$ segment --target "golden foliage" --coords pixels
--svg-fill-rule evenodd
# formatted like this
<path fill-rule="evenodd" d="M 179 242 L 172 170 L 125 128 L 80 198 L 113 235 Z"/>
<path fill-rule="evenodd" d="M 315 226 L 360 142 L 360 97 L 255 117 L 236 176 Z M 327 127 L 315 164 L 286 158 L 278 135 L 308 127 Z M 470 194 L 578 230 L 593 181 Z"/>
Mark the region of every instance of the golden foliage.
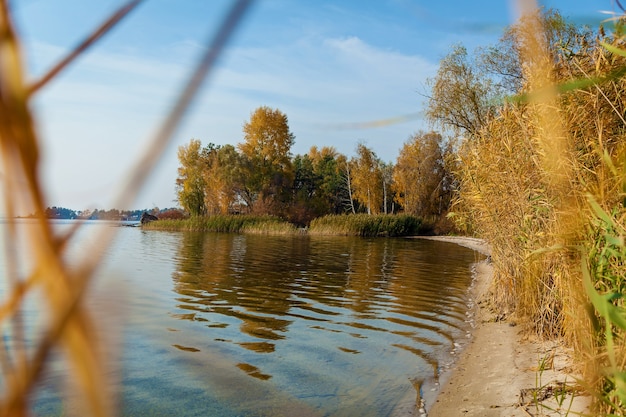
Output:
<path fill-rule="evenodd" d="M 420 132 L 412 136 L 410 140 L 405 143 L 400 151 L 393 173 L 393 183 L 392 187 L 396 194 L 396 201 L 402 206 L 405 213 L 417 215 L 422 217 L 437 213 L 445 174 L 444 167 L 443 153 L 441 147 L 442 138 L 440 134 L 433 132 L 426 133 Z"/>
<path fill-rule="evenodd" d="M 368 214 L 379 214 L 383 201 L 383 183 L 382 174 L 379 161 L 375 153 L 364 145 L 360 143 L 357 147 L 357 156 L 351 162 L 350 178 L 352 186 L 352 190 L 353 198 L 366 207 Z"/>
<path fill-rule="evenodd" d="M 205 195 L 205 176 L 203 175 L 206 163 L 205 159 L 202 154 L 201 143 L 198 139 L 192 139 L 188 144 L 179 147 L 177 154 L 180 165 L 178 169 L 178 177 L 176 181 L 177 197 L 181 207 L 193 216 L 202 215 L 206 214 Z"/>
<path fill-rule="evenodd" d="M 293 167 L 291 161 L 291 148 L 294 143 L 295 139 L 289 128 L 287 116 L 278 109 L 272 109 L 266 106 L 261 106 L 252 113 L 248 122 L 244 123 L 243 129 L 244 135 L 244 142 L 237 145 L 243 156 L 249 163 L 245 174 L 247 193 L 250 197 L 248 203 L 255 213 L 263 214 L 280 212 L 294 177 Z"/>
<path fill-rule="evenodd" d="M 252 160 L 259 158 L 264 162 L 260 165 L 266 165 L 279 168 L 284 170 L 289 169 L 291 164 L 290 155 L 291 148 L 295 140 L 294 135 L 289 131 L 288 119 L 286 115 L 277 109 L 272 109 L 266 106 L 261 106 L 252 113 L 249 121 L 245 123 L 243 127 L 244 137 L 244 143 L 239 144 L 239 148 L 244 155 Z"/>

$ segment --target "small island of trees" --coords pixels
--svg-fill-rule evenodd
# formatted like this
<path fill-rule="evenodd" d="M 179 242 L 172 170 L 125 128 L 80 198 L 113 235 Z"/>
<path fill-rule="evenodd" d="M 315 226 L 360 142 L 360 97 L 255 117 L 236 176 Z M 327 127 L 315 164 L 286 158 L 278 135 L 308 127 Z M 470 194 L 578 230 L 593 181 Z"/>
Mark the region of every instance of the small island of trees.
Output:
<path fill-rule="evenodd" d="M 287 116 L 279 110 L 263 106 L 256 109 L 243 127 L 244 141 L 234 146 L 209 144 L 205 146 L 196 138 L 178 149 L 179 168 L 176 185 L 179 204 L 191 217 L 240 214 L 277 217 L 301 227 L 309 226 L 312 220 L 323 216 L 364 213 L 369 215 L 402 213 L 421 218 L 432 218 L 447 212 L 451 196 L 452 177 L 445 161 L 450 149 L 440 134 L 433 132 L 417 132 L 405 143 L 396 164 L 386 163 L 364 144 L 357 144 L 355 157 L 349 158 L 332 147 L 312 147 L 307 154 L 294 156 L 290 151 L 295 139 L 289 128 Z"/>

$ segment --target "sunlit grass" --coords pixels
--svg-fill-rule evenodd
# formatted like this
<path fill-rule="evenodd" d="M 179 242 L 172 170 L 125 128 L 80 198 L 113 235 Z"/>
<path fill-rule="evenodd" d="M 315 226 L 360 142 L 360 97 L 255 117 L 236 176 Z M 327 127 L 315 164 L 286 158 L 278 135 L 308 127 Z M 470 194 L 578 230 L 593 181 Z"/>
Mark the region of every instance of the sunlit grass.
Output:
<path fill-rule="evenodd" d="M 348 215 L 328 215 L 312 220 L 310 228 L 300 228 L 275 216 L 235 215 L 193 216 L 186 219 L 168 220 L 158 220 L 141 226 L 146 229 L 157 230 L 217 232 L 226 233 L 251 233 L 258 234 L 291 235 L 299 234 L 372 237 L 385 236 L 405 236 L 423 233 L 423 224 L 420 218 L 408 215 L 383 215 L 352 214 Z"/>
<path fill-rule="evenodd" d="M 277 235 L 290 234 L 294 234 L 298 233 L 298 229 L 292 224 L 273 216 L 237 215 L 216 215 L 214 216 L 193 216 L 186 219 L 172 220 L 160 220 L 148 223 L 142 226 L 144 229 L 179 231 L 199 231 L 204 232 L 237 233 L 272 234 Z"/>
<path fill-rule="evenodd" d="M 328 215 L 312 220 L 308 233 L 315 235 L 346 235 L 367 237 L 386 236 L 405 236 L 419 234 L 422 230 L 422 222 L 419 218 L 408 215 L 378 215 L 354 214 L 352 215 Z"/>

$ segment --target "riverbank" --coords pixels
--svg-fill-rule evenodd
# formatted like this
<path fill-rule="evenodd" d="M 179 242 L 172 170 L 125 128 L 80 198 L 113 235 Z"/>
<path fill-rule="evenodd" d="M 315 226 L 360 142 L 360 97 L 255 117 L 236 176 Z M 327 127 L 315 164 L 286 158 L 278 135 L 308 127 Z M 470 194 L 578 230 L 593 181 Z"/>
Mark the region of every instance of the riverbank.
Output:
<path fill-rule="evenodd" d="M 571 388 L 575 385 L 570 351 L 556 341 L 542 342 L 526 336 L 514 318 L 501 319 L 492 307 L 490 294 L 493 275 L 493 268 L 488 258 L 476 265 L 476 282 L 472 289 L 475 306 L 475 325 L 471 340 L 448 375 L 444 375 L 439 393 L 432 404 L 425 403 L 428 417 L 469 416 L 492 417 L 565 416 L 569 409 L 570 415 L 579 415 L 587 409 L 590 400 Z M 490 248 L 484 241 L 472 238 L 443 236 L 425 238 L 450 242 L 470 248 L 489 256 Z"/>

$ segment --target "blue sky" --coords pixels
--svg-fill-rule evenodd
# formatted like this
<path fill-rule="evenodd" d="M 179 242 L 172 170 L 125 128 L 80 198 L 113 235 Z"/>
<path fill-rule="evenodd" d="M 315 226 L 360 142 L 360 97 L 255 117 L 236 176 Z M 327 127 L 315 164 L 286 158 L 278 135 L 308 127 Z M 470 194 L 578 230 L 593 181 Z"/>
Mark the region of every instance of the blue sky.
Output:
<path fill-rule="evenodd" d="M 312 145 L 333 147 L 351 157 L 359 141 L 371 148 L 385 161 L 394 161 L 403 143 L 417 130 L 430 128 L 422 118 L 426 79 L 435 75 L 438 63 L 457 42 L 470 49 L 495 43 L 505 27 L 515 21 L 515 6 L 508 1 L 354 0 L 338 1 L 258 0 L 253 6 L 178 131 L 152 178 L 131 207 L 138 208 L 175 206 L 176 149 L 195 137 L 204 143 L 235 144 L 243 141 L 242 126 L 255 108 L 264 105 L 279 109 L 287 115 L 296 140 L 292 153 L 305 154 Z M 42 180 L 48 193 L 48 204 L 72 208 L 110 208 L 117 189 L 144 148 L 159 121 L 165 116 L 177 90 L 232 1 L 147 0 L 96 46 L 38 94 L 34 105 L 43 148 Z M 42 74 L 106 16 L 123 2 L 110 0 L 13 0 L 13 10 L 31 77 Z M 565 17 L 578 23 L 596 25 L 607 16 L 599 12 L 613 10 L 612 0 L 546 0 L 540 4 L 558 9 Z M 356 128 L 355 124 L 406 115 L 419 115 L 400 123 L 373 128 Z"/>

